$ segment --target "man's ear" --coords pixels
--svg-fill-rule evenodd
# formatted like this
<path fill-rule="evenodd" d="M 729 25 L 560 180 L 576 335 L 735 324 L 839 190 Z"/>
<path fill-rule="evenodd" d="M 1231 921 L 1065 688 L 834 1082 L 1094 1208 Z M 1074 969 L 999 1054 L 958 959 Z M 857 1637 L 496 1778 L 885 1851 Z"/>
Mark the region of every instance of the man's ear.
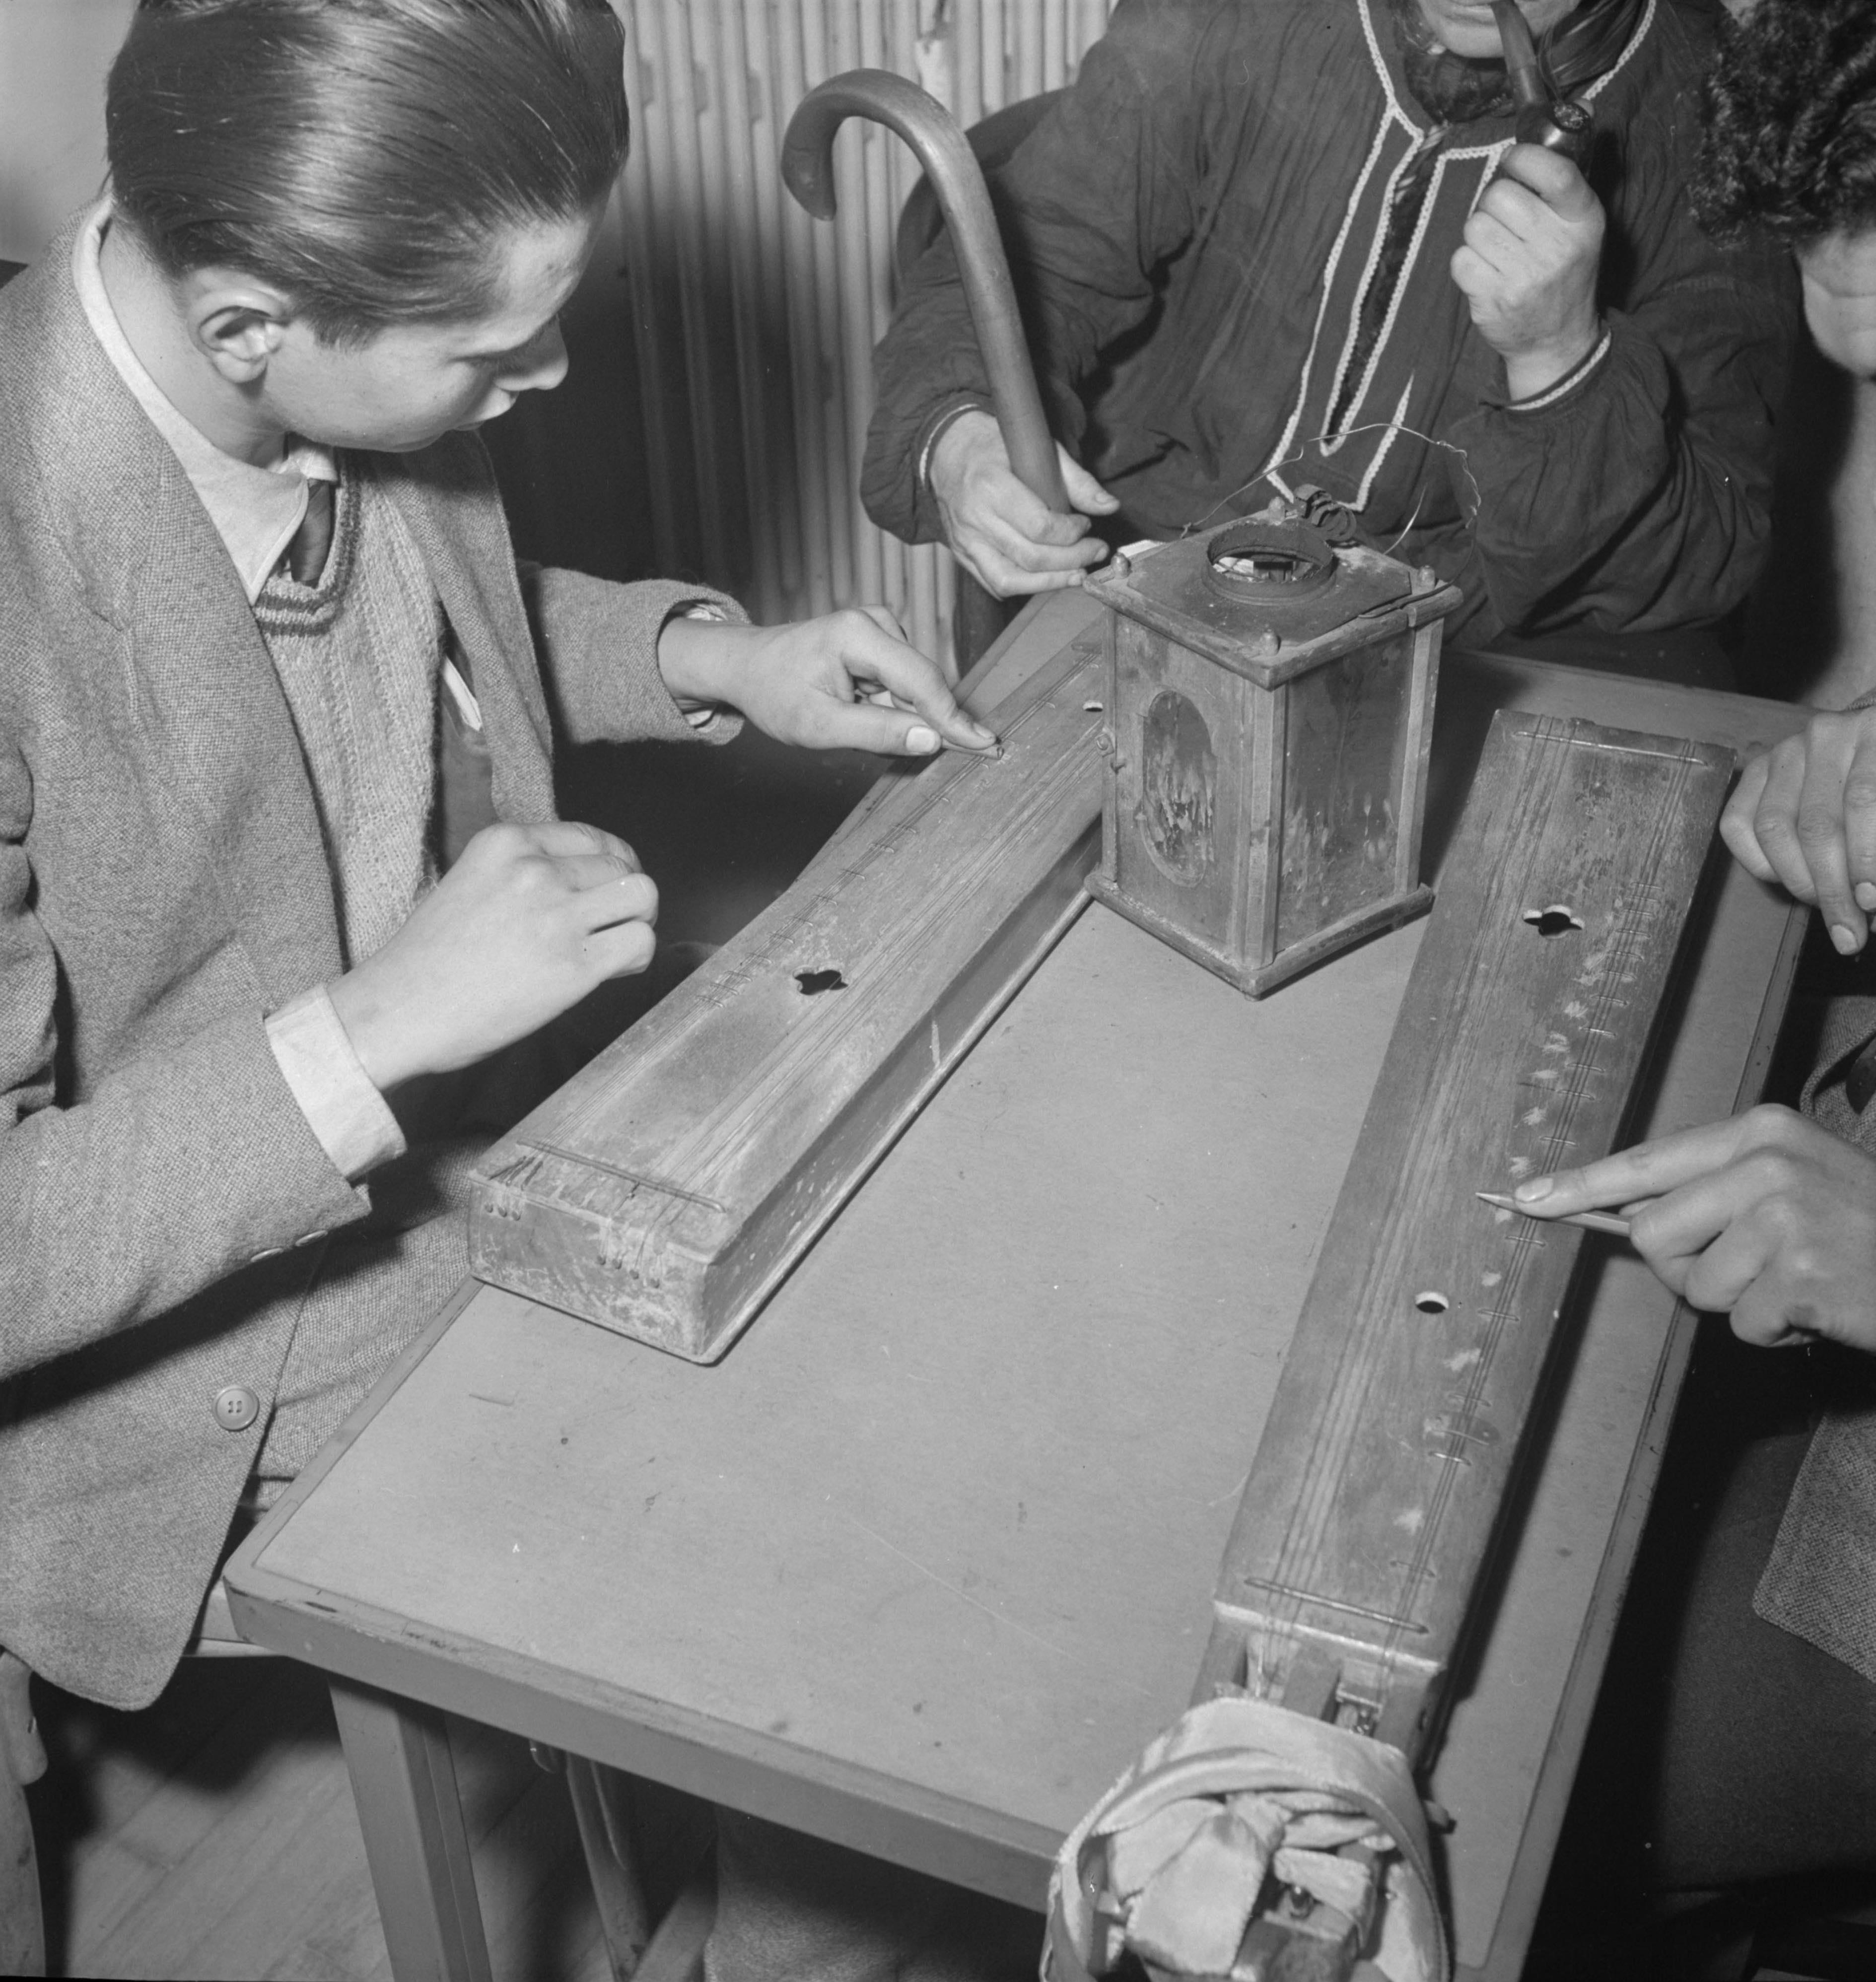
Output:
<path fill-rule="evenodd" d="M 185 315 L 192 342 L 226 381 L 245 387 L 262 379 L 294 312 L 285 294 L 262 281 L 220 271 L 204 270 L 191 278 Z"/>

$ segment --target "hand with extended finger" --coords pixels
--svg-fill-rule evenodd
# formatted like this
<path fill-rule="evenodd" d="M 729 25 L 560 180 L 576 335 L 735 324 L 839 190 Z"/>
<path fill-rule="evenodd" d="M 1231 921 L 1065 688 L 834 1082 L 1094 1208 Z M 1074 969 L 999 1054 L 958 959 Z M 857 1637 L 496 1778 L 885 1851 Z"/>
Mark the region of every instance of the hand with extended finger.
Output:
<path fill-rule="evenodd" d="M 678 699 L 733 706 L 780 741 L 815 748 L 848 748 L 890 754 L 930 755 L 944 746 L 973 750 L 992 749 L 996 737 L 961 710 L 938 667 L 906 642 L 896 619 L 884 607 L 867 606 L 810 621 L 766 629 L 679 617 L 668 622 L 659 639 L 659 659 L 664 680 Z"/>
<path fill-rule="evenodd" d="M 382 1091 L 413 1077 L 467 1066 L 539 1029 L 606 980 L 643 971 L 654 955 L 658 891 L 624 841 L 587 825 L 559 823 L 529 827 L 496 824 L 475 835 L 455 865 L 383 947 L 331 986 L 332 1001 L 366 1073 Z"/>
<path fill-rule="evenodd" d="M 1721 833 L 1736 859 L 1758 879 L 1782 884 L 1794 897 L 1816 904 L 1838 952 L 1848 956 L 1861 951 L 1868 936 L 1870 912 L 1876 911 L 1876 709 L 1814 716 L 1804 730 L 1747 763 L 1721 820 Z"/>
<path fill-rule="evenodd" d="M 1084 569 L 1102 562 L 1108 554 L 1104 542 L 1089 533 L 1088 515 L 1111 515 L 1119 503 L 1058 444 L 1058 461 L 1067 496 L 1080 513 L 1063 514 L 1052 510 L 1013 473 L 1000 428 L 993 415 L 974 410 L 961 415 L 943 429 L 932 451 L 929 474 L 947 542 L 955 556 L 989 592 L 1000 598 L 1073 586 Z"/>
<path fill-rule="evenodd" d="M 1602 1206 L 1624 1206 L 1631 1220 L 1631 1241 L 1666 1285 L 1701 1310 L 1730 1313 L 1735 1333 L 1761 1346 L 1778 1346 L 1820 1336 L 1876 1353 L 1876 1160 L 1787 1108 L 1763 1105 L 1743 1115 L 1657 1139 L 1576 1170 L 1517 1186 L 1520 1208 L 1544 1218 Z"/>
<path fill-rule="evenodd" d="M 1533 397 L 1557 382 L 1591 354 L 1601 334 L 1595 298 L 1605 220 L 1602 208 L 1577 166 L 1561 155 L 1534 145 L 1519 144 L 1508 153 L 1502 174 L 1486 189 L 1470 216 L 1450 267 L 1454 280 L 1467 299 L 1473 322 L 1506 364 L 1509 395 L 1514 401 Z"/>

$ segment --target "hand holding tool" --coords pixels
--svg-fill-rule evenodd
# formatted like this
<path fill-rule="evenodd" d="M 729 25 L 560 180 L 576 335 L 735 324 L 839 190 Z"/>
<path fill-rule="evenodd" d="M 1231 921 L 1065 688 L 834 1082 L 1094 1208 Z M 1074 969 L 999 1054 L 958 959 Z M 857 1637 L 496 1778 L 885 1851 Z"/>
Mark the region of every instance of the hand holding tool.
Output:
<path fill-rule="evenodd" d="M 981 169 L 962 130 L 937 99 L 902 77 L 883 70 L 858 69 L 832 78 L 809 92 L 795 110 L 785 134 L 781 172 L 789 189 L 811 215 L 826 220 L 836 212 L 831 150 L 840 125 L 850 115 L 860 115 L 896 131 L 916 154 L 945 215 L 1011 465 L 1019 479 L 1052 509 L 1065 514 L 1071 510 L 1027 350 L 1006 256 Z"/>

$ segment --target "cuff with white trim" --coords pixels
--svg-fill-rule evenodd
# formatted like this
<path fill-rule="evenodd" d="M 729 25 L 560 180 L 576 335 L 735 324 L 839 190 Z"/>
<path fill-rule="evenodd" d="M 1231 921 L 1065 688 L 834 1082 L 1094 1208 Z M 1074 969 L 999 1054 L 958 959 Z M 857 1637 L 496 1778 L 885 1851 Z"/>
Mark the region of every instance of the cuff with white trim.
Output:
<path fill-rule="evenodd" d="M 971 395 L 940 408 L 928 422 L 918 449 L 916 470 L 916 483 L 918 496 L 922 499 L 930 493 L 930 472 L 932 458 L 939 440 L 953 424 L 963 415 L 973 412 L 993 412 L 993 409 L 981 399 Z"/>
<path fill-rule="evenodd" d="M 1506 402 L 1504 410 L 1515 414 L 1527 414 L 1549 407 L 1571 393 L 1603 363 L 1612 347 L 1614 334 L 1605 324 L 1599 338 L 1587 355 L 1561 378 L 1541 392 L 1519 400 Z"/>

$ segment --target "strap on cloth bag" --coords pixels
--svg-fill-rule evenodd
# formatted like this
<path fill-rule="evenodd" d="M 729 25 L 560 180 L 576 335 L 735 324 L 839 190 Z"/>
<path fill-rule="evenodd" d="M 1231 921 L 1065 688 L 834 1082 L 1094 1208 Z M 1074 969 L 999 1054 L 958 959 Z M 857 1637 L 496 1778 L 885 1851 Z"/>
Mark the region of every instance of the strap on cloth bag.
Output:
<path fill-rule="evenodd" d="M 1334 1854 L 1340 1844 L 1365 1843 L 1387 1853 L 1377 1932 L 1357 1974 L 1395 1982 L 1450 1982 L 1451 1954 L 1434 1885 L 1425 1814 L 1404 1757 L 1392 1747 L 1264 1701 L 1228 1697 L 1193 1707 L 1150 1745 L 1063 1843 L 1052 1879 L 1041 1982 L 1095 1982 L 1130 1947 L 1161 1968 L 1193 1975 L 1228 1976 L 1267 1870 L 1335 1904 L 1334 1881 L 1354 1867 Z"/>

